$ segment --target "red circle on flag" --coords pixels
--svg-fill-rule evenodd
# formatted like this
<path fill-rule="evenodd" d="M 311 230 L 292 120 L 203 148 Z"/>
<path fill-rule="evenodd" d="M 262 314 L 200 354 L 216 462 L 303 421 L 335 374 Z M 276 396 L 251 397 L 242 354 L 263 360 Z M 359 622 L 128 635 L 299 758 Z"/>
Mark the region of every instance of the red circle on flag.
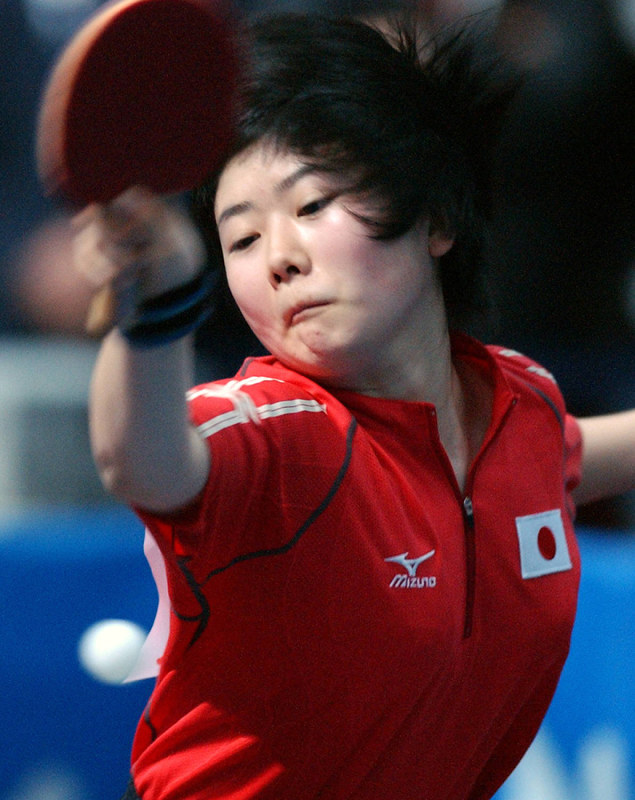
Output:
<path fill-rule="evenodd" d="M 555 537 L 551 529 L 545 526 L 544 526 L 539 530 L 537 542 L 540 553 L 544 559 L 550 561 L 555 557 L 557 549 L 557 545 Z"/>

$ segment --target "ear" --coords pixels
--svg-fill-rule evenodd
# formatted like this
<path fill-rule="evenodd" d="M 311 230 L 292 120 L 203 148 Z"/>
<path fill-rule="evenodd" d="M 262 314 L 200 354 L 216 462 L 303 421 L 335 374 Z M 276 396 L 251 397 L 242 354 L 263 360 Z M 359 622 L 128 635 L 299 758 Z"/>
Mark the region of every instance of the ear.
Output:
<path fill-rule="evenodd" d="M 446 215 L 442 214 L 440 218 L 430 217 L 428 225 L 428 249 L 432 258 L 439 258 L 444 255 L 450 250 L 454 243 L 454 237 L 450 232 L 450 227 Z"/>
<path fill-rule="evenodd" d="M 454 238 L 450 236 L 446 233 L 438 229 L 434 231 L 431 227 L 428 237 L 428 248 L 430 255 L 434 258 L 438 258 L 444 255 L 450 250 L 454 243 Z"/>

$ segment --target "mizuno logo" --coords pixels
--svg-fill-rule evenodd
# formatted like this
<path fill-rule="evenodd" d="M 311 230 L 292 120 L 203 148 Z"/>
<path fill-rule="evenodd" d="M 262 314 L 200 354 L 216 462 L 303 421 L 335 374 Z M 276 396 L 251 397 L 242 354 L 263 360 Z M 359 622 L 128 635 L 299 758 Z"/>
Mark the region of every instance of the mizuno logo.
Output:
<path fill-rule="evenodd" d="M 417 572 L 421 564 L 431 558 L 435 554 L 435 550 L 433 550 L 417 558 L 408 558 L 408 552 L 384 559 L 387 562 L 397 563 L 405 569 L 406 574 L 398 573 L 391 581 L 390 586 L 394 588 L 417 588 L 432 587 L 436 586 L 436 576 L 417 577 Z"/>
<path fill-rule="evenodd" d="M 399 564 L 405 568 L 409 576 L 414 577 L 416 576 L 418 567 L 425 561 L 434 555 L 435 550 L 433 550 L 428 553 L 416 559 L 408 559 L 408 552 L 406 552 L 397 556 L 391 557 L 385 559 L 386 562 L 394 562 Z"/>

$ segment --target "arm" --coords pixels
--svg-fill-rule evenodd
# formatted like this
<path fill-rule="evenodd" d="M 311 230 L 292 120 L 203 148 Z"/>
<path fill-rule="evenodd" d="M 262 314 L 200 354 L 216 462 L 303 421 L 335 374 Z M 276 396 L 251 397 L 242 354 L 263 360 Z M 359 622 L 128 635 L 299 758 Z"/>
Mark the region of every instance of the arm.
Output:
<path fill-rule="evenodd" d="M 119 499 L 158 512 L 175 510 L 194 498 L 203 488 L 209 472 L 208 449 L 189 422 L 185 395 L 193 381 L 193 348 L 191 336 L 167 344 L 145 348 L 133 347 L 116 327 L 105 338 L 99 353 L 91 385 L 90 412 L 91 443 L 98 471 L 106 488 Z M 122 294 L 124 285 L 133 284 L 141 298 L 149 298 L 189 281 L 201 268 L 203 250 L 197 236 L 188 222 L 159 199 L 142 192 L 132 191 L 105 207 L 90 208 L 79 217 L 76 249 L 78 265 L 98 286 L 110 280 L 116 292 Z"/>
<path fill-rule="evenodd" d="M 578 420 L 582 433 L 583 454 L 581 483 L 574 492 L 574 497 L 577 504 L 582 504 L 635 489 L 635 410 L 588 418 Z"/>

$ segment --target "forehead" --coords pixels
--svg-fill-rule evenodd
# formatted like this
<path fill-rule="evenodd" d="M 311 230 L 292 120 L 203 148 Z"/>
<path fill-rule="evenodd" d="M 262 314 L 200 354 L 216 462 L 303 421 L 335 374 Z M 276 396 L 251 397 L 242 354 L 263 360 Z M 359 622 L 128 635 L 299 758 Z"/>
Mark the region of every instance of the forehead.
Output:
<path fill-rule="evenodd" d="M 216 196 L 217 205 L 222 196 L 260 187 L 264 189 L 280 187 L 284 190 L 285 186 L 284 179 L 302 169 L 303 173 L 313 170 L 295 154 L 285 150 L 280 150 L 267 143 L 256 143 L 231 158 L 225 166 L 219 178 Z"/>

